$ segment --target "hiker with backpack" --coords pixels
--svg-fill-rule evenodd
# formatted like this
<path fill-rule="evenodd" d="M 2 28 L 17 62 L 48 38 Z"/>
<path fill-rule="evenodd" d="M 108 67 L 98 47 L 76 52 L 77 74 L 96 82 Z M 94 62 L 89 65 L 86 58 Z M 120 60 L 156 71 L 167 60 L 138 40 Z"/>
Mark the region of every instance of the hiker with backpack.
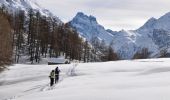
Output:
<path fill-rule="evenodd" d="M 56 84 L 59 80 L 59 75 L 60 71 L 58 67 L 56 67 L 55 72 L 55 82 Z"/>
<path fill-rule="evenodd" d="M 50 79 L 50 86 L 53 86 L 54 85 L 55 75 L 55 71 L 53 69 L 50 73 L 50 77 L 49 75 Z"/>

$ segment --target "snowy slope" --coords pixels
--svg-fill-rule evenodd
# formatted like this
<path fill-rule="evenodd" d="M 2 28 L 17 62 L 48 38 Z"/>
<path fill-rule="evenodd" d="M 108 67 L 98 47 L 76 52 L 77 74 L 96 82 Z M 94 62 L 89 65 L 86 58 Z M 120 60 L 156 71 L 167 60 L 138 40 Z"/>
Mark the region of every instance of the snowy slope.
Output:
<path fill-rule="evenodd" d="M 74 20 L 70 21 L 71 26 L 77 29 L 79 33 L 83 36 L 88 40 L 89 40 L 95 37 L 99 38 L 99 40 L 103 40 L 108 44 L 112 43 L 114 45 L 112 45 L 114 50 L 121 58 L 126 59 L 131 59 L 137 51 L 142 51 L 140 50 L 144 48 L 148 48 L 148 49 L 151 54 L 151 57 L 157 57 L 153 55 L 159 55 L 161 51 L 164 48 L 168 49 L 170 45 L 170 20 L 170 13 L 168 13 L 158 19 L 152 18 L 149 19 L 143 26 L 136 30 L 132 30 L 126 31 L 128 30 L 124 30 L 118 31 L 120 32 L 109 30 L 111 29 L 105 30 L 103 26 L 98 23 L 97 22 L 95 17 L 89 16 L 86 15 L 82 13 L 78 13 L 73 19 Z"/>
<path fill-rule="evenodd" d="M 0 0 L 0 6 L 4 6 L 7 7 L 8 11 L 12 13 L 14 13 L 18 11 L 19 10 L 21 10 L 25 11 L 26 15 L 28 13 L 29 9 L 32 9 L 37 12 L 38 10 L 41 14 L 42 15 L 48 17 L 52 17 L 56 19 L 56 21 L 59 21 L 57 22 L 62 23 L 60 19 L 52 14 L 49 10 L 43 8 L 35 1 L 37 0 Z"/>
<path fill-rule="evenodd" d="M 0 84 L 1 82 L 0 91 L 0 100 L 169 100 L 170 98 L 169 91 L 170 93 L 170 82 L 169 78 L 170 72 L 170 59 L 147 59 L 145 60 L 121 61 L 114 62 L 96 63 L 79 64 L 74 68 L 72 64 L 68 65 L 60 65 L 61 73 L 61 78 L 59 83 L 54 86 L 56 87 L 50 88 L 49 85 L 49 81 L 48 76 L 50 71 L 57 66 L 39 65 L 16 65 L 9 67 L 9 70 L 7 70 L 0 75 Z M 69 74 L 71 70 L 74 70 L 74 75 Z"/>

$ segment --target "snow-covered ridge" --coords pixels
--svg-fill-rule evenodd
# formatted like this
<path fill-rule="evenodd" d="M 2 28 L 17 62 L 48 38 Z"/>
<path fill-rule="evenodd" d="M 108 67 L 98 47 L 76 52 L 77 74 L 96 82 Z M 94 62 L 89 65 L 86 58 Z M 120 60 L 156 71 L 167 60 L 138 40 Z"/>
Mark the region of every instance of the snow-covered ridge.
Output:
<path fill-rule="evenodd" d="M 3 4 L 8 5 L 10 5 L 17 8 L 28 8 L 39 9 L 40 7 L 35 1 L 31 0 L 3 0 L 0 2 L 3 2 Z"/>
<path fill-rule="evenodd" d="M 170 41 L 169 43 L 170 37 L 169 38 L 170 30 L 170 13 L 168 13 L 158 19 L 153 18 L 153 17 L 148 20 L 143 26 L 136 30 L 122 30 L 118 32 L 117 31 L 113 31 L 109 29 L 105 30 L 105 28 L 97 22 L 96 18 L 93 16 L 88 16 L 84 14 L 81 12 L 79 12 L 73 19 L 70 23 L 72 27 L 76 28 L 79 33 L 89 41 L 95 37 L 96 37 L 101 41 L 105 41 L 105 43 L 109 45 L 110 43 L 114 44 L 112 46 L 114 50 L 118 53 L 121 58 L 125 59 L 129 59 L 133 58 L 134 54 L 138 51 L 139 51 L 143 48 L 148 48 L 149 52 L 151 53 L 151 57 L 154 57 L 155 53 L 157 55 L 159 55 L 161 50 L 166 47 L 166 49 L 168 49 L 170 45 Z"/>
<path fill-rule="evenodd" d="M 158 19 L 152 18 L 154 17 L 151 18 L 140 28 L 137 30 L 150 30 L 157 29 L 161 29 L 165 30 L 170 31 L 170 12 L 166 13 L 166 14 L 162 16 Z"/>
<path fill-rule="evenodd" d="M 34 9 L 32 10 L 37 11 L 41 13 L 41 15 L 48 17 L 52 17 L 56 19 L 59 23 L 62 23 L 60 19 L 52 14 L 49 10 L 43 8 L 35 1 L 37 0 L 0 0 L 0 6 L 5 6 L 8 10 L 8 11 L 12 13 L 18 11 L 18 10 L 22 10 L 25 11 L 26 15 L 30 9 Z"/>
<path fill-rule="evenodd" d="M 7 7 L 9 7 L 7 8 L 14 11 L 19 10 L 27 10 L 31 8 L 31 9 L 38 10 L 42 11 L 44 9 L 40 7 L 35 1 L 31 0 L 2 0 L 0 1 L 1 7 L 3 5 Z"/>

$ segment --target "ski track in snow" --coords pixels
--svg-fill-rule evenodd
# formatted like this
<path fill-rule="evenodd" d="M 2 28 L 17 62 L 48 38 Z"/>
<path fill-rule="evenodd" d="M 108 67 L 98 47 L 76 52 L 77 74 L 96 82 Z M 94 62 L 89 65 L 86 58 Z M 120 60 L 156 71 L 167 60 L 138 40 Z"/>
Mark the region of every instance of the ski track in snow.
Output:
<path fill-rule="evenodd" d="M 33 87 L 30 89 L 26 90 L 21 93 L 20 93 L 17 95 L 4 99 L 2 100 L 15 100 L 20 97 L 30 94 L 37 92 L 40 92 L 49 91 L 57 88 L 57 84 L 58 84 L 64 80 L 64 78 L 65 78 L 75 76 L 76 74 L 75 70 L 78 65 L 79 64 L 74 64 L 74 62 L 72 66 L 70 66 L 70 67 L 66 73 L 65 72 L 66 76 L 64 77 L 64 75 L 62 76 L 60 76 L 59 82 L 55 84 L 53 85 L 55 86 L 50 87 L 50 83 L 42 85 L 38 85 Z M 40 77 L 28 78 L 20 80 L 18 80 L 11 82 L 0 82 L 0 86 L 6 85 L 10 85 L 19 83 L 21 82 L 37 80 L 37 79 L 45 77 L 46 76 L 42 76 Z"/>
<path fill-rule="evenodd" d="M 30 89 L 26 90 L 23 92 L 15 96 L 5 99 L 3 100 L 14 100 L 25 95 L 31 94 L 36 92 L 40 92 L 49 91 L 57 88 L 56 87 L 56 86 L 58 83 L 51 87 L 48 85 L 51 83 L 48 83 L 48 84 L 36 86 Z M 63 80 L 58 81 L 60 82 Z"/>
<path fill-rule="evenodd" d="M 36 92 L 40 92 L 47 91 L 55 89 L 55 86 L 51 87 L 49 86 L 49 82 L 48 84 L 42 85 L 38 85 L 33 87 L 33 88 L 26 90 L 19 94 L 3 100 L 14 100 L 25 95 L 31 94 Z M 55 83 L 55 85 L 56 85 L 56 84 Z"/>
<path fill-rule="evenodd" d="M 0 82 L 0 86 L 7 85 L 17 84 L 23 82 L 29 81 L 40 80 L 44 78 L 46 76 L 41 76 L 37 77 L 32 77 L 18 80 L 10 81 L 4 81 Z"/>

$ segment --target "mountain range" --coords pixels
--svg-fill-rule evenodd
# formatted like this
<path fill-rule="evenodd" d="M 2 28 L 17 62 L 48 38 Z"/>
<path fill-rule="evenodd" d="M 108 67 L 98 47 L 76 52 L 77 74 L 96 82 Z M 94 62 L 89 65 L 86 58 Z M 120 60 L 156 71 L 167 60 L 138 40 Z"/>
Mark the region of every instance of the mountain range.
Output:
<path fill-rule="evenodd" d="M 150 18 L 145 24 L 136 30 L 129 30 L 113 31 L 109 29 L 105 29 L 103 26 L 98 23 L 95 17 L 91 15 L 89 16 L 81 12 L 80 12 L 69 22 L 71 26 L 77 30 L 81 35 L 89 41 L 95 37 L 100 41 L 103 41 L 108 45 L 112 44 L 111 45 L 115 52 L 123 59 L 132 59 L 136 53 L 141 51 L 143 48 L 147 48 L 150 54 L 150 57 L 157 57 L 161 56 L 161 52 L 166 51 L 167 53 L 169 52 L 170 40 L 170 13 L 167 13 L 158 19 L 154 18 Z"/>
<path fill-rule="evenodd" d="M 135 30 L 127 30 L 113 31 L 109 29 L 105 29 L 104 26 L 100 25 L 97 21 L 97 20 L 94 16 L 90 15 L 89 16 L 81 12 L 78 12 L 76 16 L 69 22 L 70 25 L 78 31 L 83 38 L 90 42 L 91 42 L 95 37 L 98 41 L 103 42 L 107 45 L 111 45 L 111 46 L 115 52 L 119 55 L 121 59 L 132 59 L 136 53 L 140 51 L 144 48 L 147 48 L 150 53 L 150 57 L 158 57 L 160 56 L 162 51 L 166 51 L 168 53 L 170 52 L 169 48 L 170 44 L 170 13 L 167 13 L 158 19 L 154 18 L 150 18 L 144 25 L 139 28 Z M 35 0 L 0 0 L 0 6 L 4 6 L 7 7 L 8 11 L 12 12 L 16 12 L 18 10 L 22 10 L 26 12 L 24 13 L 28 13 L 29 9 L 33 9 L 34 11 L 38 11 L 44 16 L 56 18 L 56 19 L 59 23 L 63 23 L 59 18 L 55 16 L 48 10 L 41 7 L 37 4 Z"/>

